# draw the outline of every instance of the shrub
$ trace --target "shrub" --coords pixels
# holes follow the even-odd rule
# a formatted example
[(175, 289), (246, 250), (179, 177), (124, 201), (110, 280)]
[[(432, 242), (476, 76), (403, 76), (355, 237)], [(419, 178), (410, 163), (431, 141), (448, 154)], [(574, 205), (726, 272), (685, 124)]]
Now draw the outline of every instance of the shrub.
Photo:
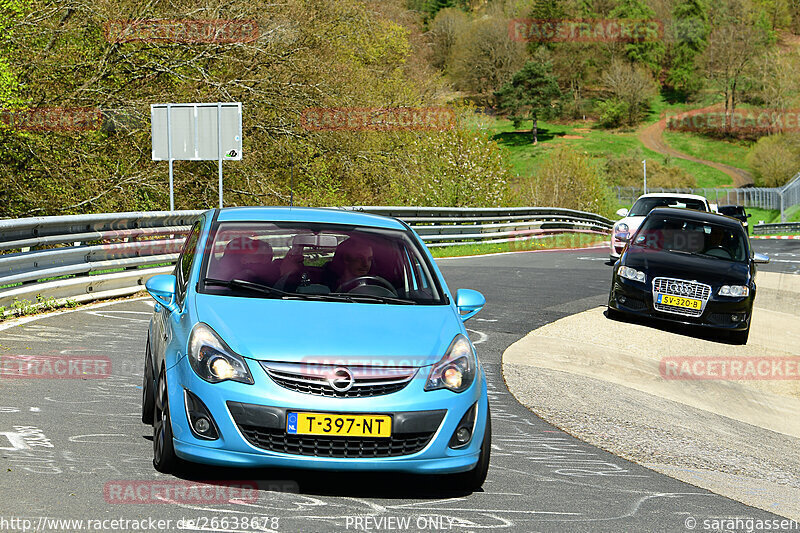
[(580, 153), (569, 147), (562, 145), (553, 150), (540, 166), (536, 175), (521, 184), (519, 195), (520, 203), (532, 206), (557, 207), (580, 210), (606, 215), (610, 214), (613, 209), (611, 193), (602, 170), (587, 155)]
[(800, 170), (800, 139), (795, 135), (779, 134), (760, 138), (751, 148), (747, 156), (747, 162), (753, 171), (755, 185), (765, 187), (777, 187), (783, 185)]
[[(641, 151), (635, 150), (623, 155), (609, 157), (606, 162), (605, 168), (609, 183), (616, 186), (631, 187), (641, 187), (643, 183), (643, 167), (642, 162), (644, 155)], [(696, 178), (679, 167), (671, 166), (666, 160), (664, 165), (654, 160), (647, 160), (647, 175), (648, 187), (681, 188), (691, 188), (696, 187)]]
[(613, 98), (599, 103), (597, 107), (600, 115), (599, 120), (600, 125), (607, 128), (615, 128), (622, 125), (629, 113), (629, 105), (625, 102), (615, 98)]

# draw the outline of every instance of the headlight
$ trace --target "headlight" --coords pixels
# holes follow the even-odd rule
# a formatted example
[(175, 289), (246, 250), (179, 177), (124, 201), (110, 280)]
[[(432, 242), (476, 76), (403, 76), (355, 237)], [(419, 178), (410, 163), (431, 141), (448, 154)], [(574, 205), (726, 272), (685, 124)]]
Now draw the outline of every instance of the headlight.
[(618, 272), (619, 276), (627, 279), (644, 283), (646, 281), (646, 277), (645, 273), (626, 266), (620, 266)]
[(736, 285), (728, 286), (730, 285), (725, 285), (720, 288), (718, 295), (722, 296), (737, 297), (745, 297), (749, 295), (749, 287), (745, 286)]
[(236, 381), (247, 384), (254, 384), (253, 379), (243, 359), (229, 348), (209, 326), (200, 322), (192, 331), (189, 342), (188, 358), (193, 369), (199, 377), (211, 383), (216, 383), (227, 380)]
[(467, 389), (474, 380), (477, 368), (477, 360), (471, 343), (464, 335), (459, 334), (454, 339), (443, 358), (434, 365), (429, 375), (425, 390), (434, 390), (444, 388), (457, 392), (461, 392)]
[(616, 232), (621, 232), (626, 233), (630, 230), (629, 229), (628, 225), (624, 223), (619, 223), (616, 227)]

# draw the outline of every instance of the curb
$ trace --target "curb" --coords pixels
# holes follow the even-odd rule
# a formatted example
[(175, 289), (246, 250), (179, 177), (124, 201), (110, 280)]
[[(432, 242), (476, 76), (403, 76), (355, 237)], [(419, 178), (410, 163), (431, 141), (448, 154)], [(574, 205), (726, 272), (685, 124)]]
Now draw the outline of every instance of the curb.
[(791, 235), (789, 236), (750, 236), (750, 239), (772, 239), (789, 240), (800, 239), (800, 235)]

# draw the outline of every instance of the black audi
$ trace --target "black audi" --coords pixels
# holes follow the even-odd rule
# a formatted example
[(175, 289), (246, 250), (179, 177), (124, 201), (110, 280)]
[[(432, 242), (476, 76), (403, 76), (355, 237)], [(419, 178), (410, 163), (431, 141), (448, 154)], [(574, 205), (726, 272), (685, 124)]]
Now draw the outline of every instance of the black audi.
[(627, 314), (636, 315), (726, 330), (734, 342), (745, 344), (748, 338), (756, 289), (755, 280), (756, 264), (770, 262), (767, 256), (752, 252), (746, 232), (737, 219), (717, 214), (683, 209), (659, 208), (651, 211), (627, 244), (615, 266), (608, 304), (608, 318), (620, 318)]

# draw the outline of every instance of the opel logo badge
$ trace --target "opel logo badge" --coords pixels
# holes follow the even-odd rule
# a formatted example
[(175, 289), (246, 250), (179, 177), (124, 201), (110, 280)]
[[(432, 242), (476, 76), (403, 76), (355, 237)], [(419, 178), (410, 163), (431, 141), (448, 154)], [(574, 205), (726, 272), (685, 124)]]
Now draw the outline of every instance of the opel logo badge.
[(353, 375), (349, 369), (342, 367), (337, 367), (329, 378), (328, 382), (332, 388), (338, 392), (345, 392), (351, 389), (354, 384), (354, 379)]

